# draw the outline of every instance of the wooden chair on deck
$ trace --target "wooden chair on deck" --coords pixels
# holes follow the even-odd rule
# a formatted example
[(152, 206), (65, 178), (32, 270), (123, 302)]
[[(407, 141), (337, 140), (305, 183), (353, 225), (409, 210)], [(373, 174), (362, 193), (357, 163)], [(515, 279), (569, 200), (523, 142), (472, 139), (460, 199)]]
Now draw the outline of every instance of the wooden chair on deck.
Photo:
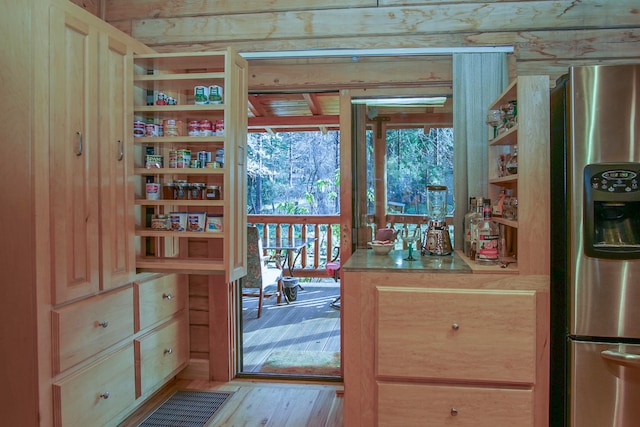
[[(337, 282), (339, 278), (340, 268), (340, 249), (339, 245), (334, 247), (335, 254), (331, 260), (327, 262), (325, 268), (328, 276), (333, 278)], [(340, 309), (340, 296), (331, 302), (330, 305), (335, 308)]]
[[(262, 309), (263, 300), (265, 297), (280, 296), (282, 289), (282, 279), (283, 269), (281, 264), (276, 260), (275, 267), (268, 263), (271, 257), (263, 255), (262, 242), (256, 227), (249, 226), (247, 230), (247, 274), (242, 280), (242, 295), (245, 296), (259, 297), (257, 318), (260, 318)], [(255, 288), (255, 292), (250, 290)]]

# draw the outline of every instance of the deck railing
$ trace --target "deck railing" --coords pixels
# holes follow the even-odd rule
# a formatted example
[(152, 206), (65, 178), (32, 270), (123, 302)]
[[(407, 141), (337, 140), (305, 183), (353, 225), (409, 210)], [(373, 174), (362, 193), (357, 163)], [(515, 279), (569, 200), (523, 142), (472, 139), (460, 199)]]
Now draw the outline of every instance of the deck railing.
[(302, 249), (299, 258), (289, 260), (290, 264), (296, 261), (296, 265), (292, 265), (295, 275), (301, 277), (323, 277), (327, 275), (325, 268), (327, 261), (332, 259), (337, 253), (339, 244), (340, 220), (339, 215), (248, 215), (248, 224), (257, 226), (261, 237), (277, 238), (281, 237), (296, 238), (307, 238), (316, 237), (315, 241)]

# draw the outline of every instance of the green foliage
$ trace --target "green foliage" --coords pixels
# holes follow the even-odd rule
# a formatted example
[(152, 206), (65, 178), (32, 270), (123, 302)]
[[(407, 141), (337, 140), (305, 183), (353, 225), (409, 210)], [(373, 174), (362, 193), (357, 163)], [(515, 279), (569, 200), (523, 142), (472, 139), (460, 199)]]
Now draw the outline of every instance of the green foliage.
[(248, 139), (248, 159), (247, 163), (248, 185), (248, 212), (254, 214), (290, 214), (294, 213), (331, 214), (339, 213), (339, 201), (337, 197), (339, 193), (339, 132), (329, 132), (325, 134), (320, 132), (293, 132), (273, 134), (261, 133), (250, 133)]

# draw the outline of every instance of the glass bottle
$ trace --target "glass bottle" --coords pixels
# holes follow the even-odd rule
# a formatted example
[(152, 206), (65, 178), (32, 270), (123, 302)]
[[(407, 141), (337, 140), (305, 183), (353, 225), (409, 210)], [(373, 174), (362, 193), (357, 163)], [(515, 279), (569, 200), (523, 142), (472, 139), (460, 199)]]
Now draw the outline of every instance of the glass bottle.
[(477, 232), (478, 239), (477, 244), (477, 249), (475, 259), (476, 263), (486, 265), (497, 264), (499, 260), (499, 239), (500, 235), (498, 226), (492, 219), (492, 213), (491, 202), (486, 199), (483, 201), (482, 214), (482, 219), (478, 221)]
[(463, 218), (463, 228), (465, 233), (464, 248), (464, 252), (467, 257), (470, 257), (471, 243), (471, 232), (470, 225), (471, 217), (475, 215), (477, 207), (476, 201), (476, 197), (469, 197), (469, 208), (467, 212)]
[(478, 244), (478, 224), (482, 219), (482, 214), (483, 198), (476, 198), (476, 210), (473, 215), (471, 215), (469, 219), (470, 237), (470, 244), (468, 256), (471, 259), (475, 261)]
[(519, 173), (518, 172), (518, 153), (517, 146), (514, 146), (514, 151), (511, 155), (507, 161), (506, 165), (506, 169), (507, 173), (511, 175)]

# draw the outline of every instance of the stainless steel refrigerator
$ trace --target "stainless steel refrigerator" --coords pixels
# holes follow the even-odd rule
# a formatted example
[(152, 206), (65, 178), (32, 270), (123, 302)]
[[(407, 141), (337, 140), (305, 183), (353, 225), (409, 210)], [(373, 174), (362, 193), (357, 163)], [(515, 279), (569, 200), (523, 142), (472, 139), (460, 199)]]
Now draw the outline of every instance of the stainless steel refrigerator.
[(595, 427), (640, 427), (640, 65), (629, 65), (572, 67), (567, 74), (559, 79), (551, 94), (551, 328), (550, 426)]

